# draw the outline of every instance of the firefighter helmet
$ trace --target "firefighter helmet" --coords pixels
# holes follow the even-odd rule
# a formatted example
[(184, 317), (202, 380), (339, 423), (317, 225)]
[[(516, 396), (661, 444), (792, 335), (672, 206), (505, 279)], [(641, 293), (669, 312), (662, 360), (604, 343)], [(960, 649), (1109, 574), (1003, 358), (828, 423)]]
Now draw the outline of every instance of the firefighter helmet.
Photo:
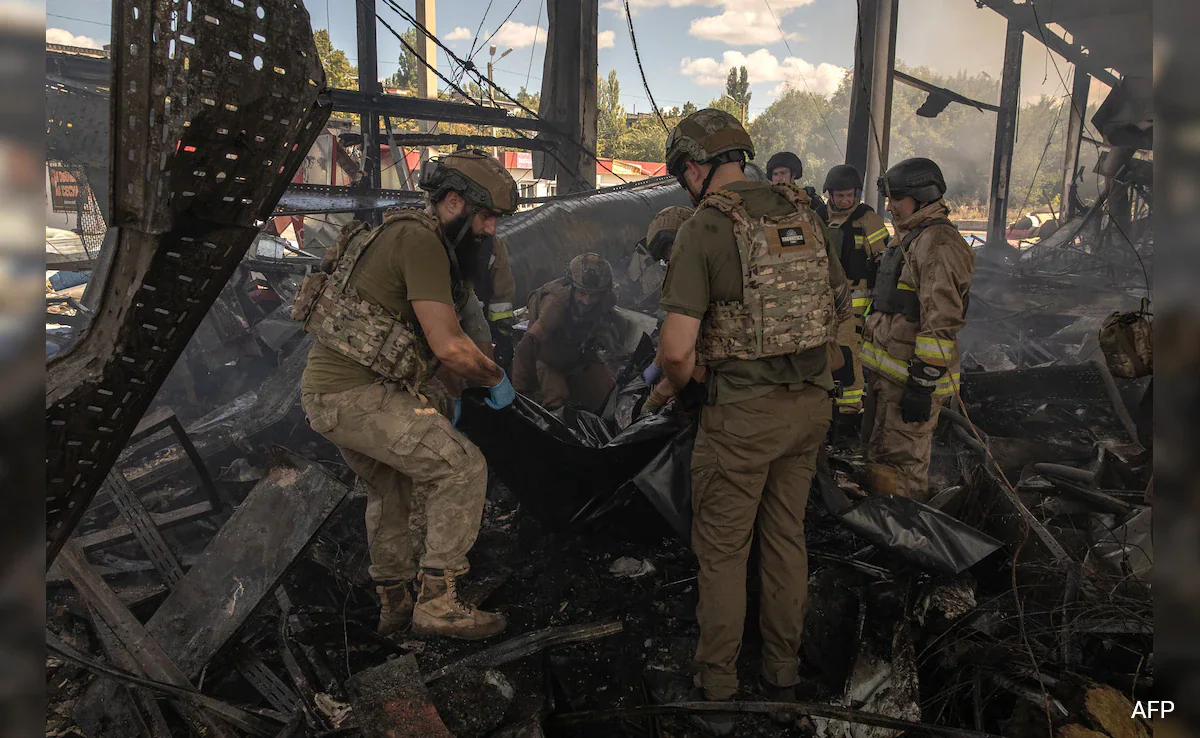
[(892, 197), (912, 196), (917, 202), (928, 203), (940, 199), (946, 192), (946, 184), (942, 173), (937, 164), (928, 158), (914, 157), (902, 161), (889, 168), (884, 177), (880, 177), (878, 181), (879, 191)]
[(862, 176), (854, 166), (843, 164), (832, 167), (827, 174), (823, 186), (823, 191), (863, 190)]
[(789, 169), (794, 179), (798, 180), (802, 178), (804, 169), (802, 161), (795, 153), (788, 151), (780, 151), (771, 156), (766, 165), (766, 174), (769, 179), (776, 168), (785, 168)]

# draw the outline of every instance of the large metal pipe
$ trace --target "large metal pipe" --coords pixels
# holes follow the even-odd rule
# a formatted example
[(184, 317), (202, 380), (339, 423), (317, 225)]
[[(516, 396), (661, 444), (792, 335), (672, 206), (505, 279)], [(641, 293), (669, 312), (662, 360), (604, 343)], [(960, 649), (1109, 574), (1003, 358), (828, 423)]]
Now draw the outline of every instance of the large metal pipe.
[(577, 254), (595, 251), (614, 264), (629, 254), (637, 242), (644, 237), (651, 220), (661, 209), (673, 205), (690, 205), (688, 197), (675, 182), (661, 185), (556, 201), (502, 220), (498, 230), (508, 246), (513, 274), (517, 285), (516, 304), (521, 305), (532, 290), (566, 273), (568, 263)]

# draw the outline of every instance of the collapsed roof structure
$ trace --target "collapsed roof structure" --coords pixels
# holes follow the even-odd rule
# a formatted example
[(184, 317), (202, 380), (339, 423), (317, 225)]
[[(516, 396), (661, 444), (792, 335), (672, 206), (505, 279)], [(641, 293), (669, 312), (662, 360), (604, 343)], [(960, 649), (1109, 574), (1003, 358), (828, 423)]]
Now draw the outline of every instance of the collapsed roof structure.
[[(287, 315), (287, 303), (343, 221), (421, 199), (407, 174), (400, 189), (384, 189), (385, 160), (407, 170), (406, 149), (463, 144), (532, 149), (540, 177), (557, 179), (559, 194), (504, 222), (520, 295), (558, 275), (570, 256), (590, 249), (620, 263), (658, 209), (687, 200), (669, 177), (595, 191), (596, 1), (547, 0), (550, 27), (540, 111), (436, 101), (436, 66), (426, 64), (417, 98), (385, 95), (375, 78), (377, 1), (357, 0), (359, 90), (328, 89), (300, 0), (191, 0), (185, 4), (135, 1), (115, 7), (111, 57), (53, 48), (47, 55), (48, 160), (72, 183), (83, 252), (61, 257), (58, 269), (92, 272), (86, 283), (56, 291), (46, 311), (56, 349), (47, 371), (47, 580), (52, 603), (54, 670), (97, 680), (67, 679), (56, 719), (96, 735), (167, 735), (186, 728), (217, 735), (647, 734), (671, 726), (694, 623), (694, 563), (686, 549), (687, 461), (693, 430), (673, 420), (635, 422), (630, 412), (655, 321), (614, 360), (620, 383), (604, 414), (548, 414), (530, 402), (498, 425), (467, 408), (464, 429), (487, 452), (496, 477), (469, 598), (505, 607), (524, 635), (488, 649), (378, 638), (365, 627), (371, 605), (358, 529), (363, 503), (334, 449), (304, 426), (297, 385), (310, 341)], [(882, 736), (913, 728), (944, 735), (1025, 734), (1051, 723), (1073, 735), (1142, 735), (1124, 701), (1153, 683), (1149, 602), (1151, 478), (1147, 380), (1115, 380), (1097, 354), (1100, 320), (1149, 296), (1151, 180), (1148, 17), (1121, 2), (980, 0), (1009, 23), (996, 133), (989, 223), (963, 343), (963, 406), (945, 415), (932, 475), (942, 494), (921, 509), (898, 509), (860, 498), (853, 445), (831, 444), (810, 521), (813, 599), (806, 621), (814, 730), (825, 736)], [(1075, 65), (1058, 234), (1018, 251), (1004, 239), (1023, 38), (1034, 37)], [(886, 164), (891, 86), (898, 81), (928, 90), (931, 106), (977, 103), (894, 70), (899, 0), (861, 0), (847, 157), (872, 182)], [(1090, 76), (1115, 88), (1093, 121), (1104, 136), (1103, 195), (1091, 204), (1073, 194)], [(490, 138), (393, 131), (392, 118), (484, 124), (514, 133)], [(415, 14), (384, 2), (424, 32), (417, 56), (433, 58), (432, 0), (418, 0)], [(333, 110), (361, 117), (353, 153), (325, 128)], [(306, 215), (301, 247), (261, 231), (265, 223), (295, 226)], [(660, 271), (638, 290), (654, 295)], [(534, 474), (522, 455), (546, 460)], [(329, 177), (304, 180), (314, 165)]]

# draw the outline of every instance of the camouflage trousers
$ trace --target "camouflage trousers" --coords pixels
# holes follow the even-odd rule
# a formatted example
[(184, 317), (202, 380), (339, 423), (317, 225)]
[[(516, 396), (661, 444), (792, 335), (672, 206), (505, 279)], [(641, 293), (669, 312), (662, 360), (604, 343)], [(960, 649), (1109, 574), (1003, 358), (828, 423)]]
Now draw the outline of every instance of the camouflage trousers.
[(303, 393), (301, 400), (311, 427), (337, 446), (351, 469), (362, 479), (367, 491), (366, 530), (371, 563), (369, 574), (376, 581), (405, 581), (415, 576), (410, 525), (415, 485), (425, 499), (426, 533), (420, 567), (466, 571), (469, 567), (466, 555), (475, 542), (481, 523), (487, 484), (487, 467), (481, 451), (453, 427), (449, 419), (425, 397), (418, 397), (391, 383), (378, 382), (337, 393), (321, 394)]
[(929, 498), (928, 479), (932, 438), (944, 399), (937, 396), (932, 397), (931, 420), (920, 423), (905, 423), (901, 416), (900, 402), (904, 391), (903, 386), (884, 378), (877, 372), (870, 373), (863, 427), (869, 491), (877, 495), (896, 494), (923, 501)]
[(746, 612), (747, 562), (753, 537), (759, 537), (762, 590), (759, 617), (763, 643), (762, 674), (771, 685), (785, 687), (798, 682), (799, 650), (807, 596), (808, 564), (803, 521), (817, 457), (831, 420), (832, 408), (827, 391), (805, 384), (792, 387), (781, 386), (765, 396), (738, 402), (704, 407), (692, 457), (692, 548), (699, 562), (697, 617), (700, 633), (695, 659), (700, 668), (700, 683), (709, 699), (729, 699), (738, 690), (737, 661), (741, 648)]

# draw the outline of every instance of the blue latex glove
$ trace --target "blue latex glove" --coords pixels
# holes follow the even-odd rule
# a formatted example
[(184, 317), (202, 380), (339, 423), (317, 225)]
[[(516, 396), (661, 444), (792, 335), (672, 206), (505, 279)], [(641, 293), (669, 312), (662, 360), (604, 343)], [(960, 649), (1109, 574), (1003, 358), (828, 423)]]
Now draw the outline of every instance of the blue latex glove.
[(504, 372), (502, 380), (495, 385), (489, 388), (489, 397), (485, 399), (485, 403), (491, 408), (495, 410), (503, 409), (508, 406), (514, 401), (516, 394), (515, 390), (506, 372)]
[(461, 417), (462, 411), (462, 398), (453, 398), (453, 414), (452, 425), (456, 427)]
[(652, 387), (658, 384), (662, 377), (664, 371), (653, 362), (642, 372), (642, 377), (647, 386)]

